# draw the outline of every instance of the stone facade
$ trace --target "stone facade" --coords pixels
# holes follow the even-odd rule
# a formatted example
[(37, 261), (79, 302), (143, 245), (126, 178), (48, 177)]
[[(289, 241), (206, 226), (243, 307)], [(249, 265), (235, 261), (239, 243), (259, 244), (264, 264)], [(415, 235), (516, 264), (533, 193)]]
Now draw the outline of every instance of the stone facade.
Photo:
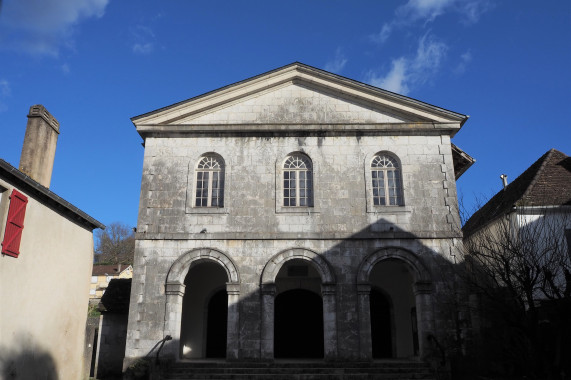
[[(227, 294), (226, 342), (225, 357), (229, 360), (273, 360), (279, 347), (277, 324), (288, 323), (275, 313), (287, 292), (299, 289), (319, 295), (322, 305), (322, 331), (323, 351), (308, 357), (322, 357), (326, 360), (369, 360), (376, 356), (374, 340), (381, 341), (376, 321), (371, 321), (372, 289), (379, 289), (387, 301), (387, 343), (383, 357), (420, 357), (428, 355), (427, 336), (436, 332), (439, 321), (433, 300), (439, 284), (434, 275), (440, 260), (451, 260), (460, 239), (455, 180), (455, 162), (451, 139), (468, 117), (303, 65), (296, 63), (204, 95), (131, 119), (145, 141), (145, 150), (125, 364), (148, 353), (166, 334), (173, 337), (161, 354), (177, 359), (209, 357), (209, 298), (223, 284)], [(307, 205), (290, 207), (284, 199), (289, 174), (283, 165), (290, 156), (305, 157), (310, 167)], [(202, 157), (213, 157), (221, 163), (222, 197), (217, 207), (196, 207)], [(397, 166), (395, 191), (401, 196), (391, 206), (375, 200), (373, 159), (390, 156)], [(188, 318), (196, 318), (190, 327)], [(295, 301), (286, 308), (296, 308)]]

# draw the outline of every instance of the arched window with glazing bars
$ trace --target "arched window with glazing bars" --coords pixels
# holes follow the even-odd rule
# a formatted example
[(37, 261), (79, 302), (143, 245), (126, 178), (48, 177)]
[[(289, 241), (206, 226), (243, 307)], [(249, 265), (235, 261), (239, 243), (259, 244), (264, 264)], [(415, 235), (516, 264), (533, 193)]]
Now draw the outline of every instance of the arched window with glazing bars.
[(397, 159), (387, 154), (378, 154), (373, 157), (371, 164), (372, 192), (374, 206), (399, 206), (403, 205), (402, 186), (401, 173), (399, 163)]
[(195, 207), (224, 207), (224, 161), (220, 156), (214, 155), (204, 155), (199, 161), (196, 168), (196, 182)]
[(309, 157), (302, 154), (291, 154), (285, 160), (283, 168), (283, 207), (309, 207), (313, 206), (313, 186), (312, 163)]

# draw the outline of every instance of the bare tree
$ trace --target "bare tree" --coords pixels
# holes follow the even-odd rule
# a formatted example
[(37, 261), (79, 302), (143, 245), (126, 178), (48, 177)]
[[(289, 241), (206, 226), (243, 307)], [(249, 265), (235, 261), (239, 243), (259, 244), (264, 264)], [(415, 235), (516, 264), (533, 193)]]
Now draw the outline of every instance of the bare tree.
[[(469, 232), (464, 244), (464, 258), (468, 270), (464, 272), (466, 280), (473, 293), (478, 295), (477, 309), (473, 314), (483, 321), (479, 333), (484, 335), (494, 330), (493, 337), (501, 348), (504, 364), (511, 363), (512, 371), (523, 371), (541, 378), (560, 378), (565, 371), (569, 371), (571, 330), (568, 325), (571, 318), (571, 257), (566, 239), (567, 230), (571, 227), (571, 211), (567, 207), (545, 208), (527, 208), (520, 205), (477, 230)], [(494, 344), (488, 340), (487, 345)]]
[(135, 238), (133, 229), (122, 223), (118, 222), (113, 222), (107, 226), (105, 230), (97, 230), (96, 235), (95, 262), (99, 264), (132, 264), (134, 258)]

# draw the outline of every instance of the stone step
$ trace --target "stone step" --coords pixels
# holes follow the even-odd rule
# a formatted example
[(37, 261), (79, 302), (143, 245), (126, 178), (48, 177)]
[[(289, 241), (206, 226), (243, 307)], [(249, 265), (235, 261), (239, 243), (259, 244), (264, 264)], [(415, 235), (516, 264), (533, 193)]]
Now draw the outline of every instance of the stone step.
[(211, 373), (214, 371), (218, 373), (233, 373), (240, 374), (249, 373), (253, 374), (260, 373), (281, 374), (296, 373), (302, 374), (307, 373), (319, 374), (322, 373), (368, 373), (391, 374), (403, 374), (407, 373), (418, 374), (430, 374), (429, 368), (407, 369), (399, 368), (329, 368), (325, 367), (321, 368), (317, 367), (311, 368), (230, 368), (214, 368), (202, 367), (200, 368), (170, 368), (169, 373), (174, 374), (191, 372), (196, 374), (203, 373)]
[(212, 368), (225, 368), (229, 367), (234, 368), (314, 368), (318, 367), (335, 368), (411, 368), (415, 369), (420, 368), (429, 368), (428, 364), (423, 362), (409, 361), (385, 361), (363, 362), (335, 362), (313, 361), (293, 361), (281, 362), (277, 361), (273, 362), (244, 362), (210, 361), (182, 361), (171, 364), (171, 368), (199, 368), (203, 367)]
[(372, 379), (387, 380), (408, 380), (417, 379), (433, 380), (434, 378), (427, 364), (418, 362), (396, 361), (392, 362), (333, 362), (329, 363), (319, 362), (275, 362), (271, 363), (247, 362), (182, 362), (174, 363), (168, 370), (164, 378), (168, 380), (196, 379), (204, 379), (259, 380), (263, 379), (282, 380), (364, 380)]
[(209, 375), (189, 375), (182, 377), (175, 377), (167, 376), (164, 380), (270, 380), (268, 379), (275, 380), (434, 380), (434, 377), (428, 376), (402, 376), (371, 374), (340, 374), (336, 375), (326, 374), (298, 374), (278, 375), (258, 374), (254, 375), (250, 374), (235, 375), (223, 374), (218, 374), (214, 373)]

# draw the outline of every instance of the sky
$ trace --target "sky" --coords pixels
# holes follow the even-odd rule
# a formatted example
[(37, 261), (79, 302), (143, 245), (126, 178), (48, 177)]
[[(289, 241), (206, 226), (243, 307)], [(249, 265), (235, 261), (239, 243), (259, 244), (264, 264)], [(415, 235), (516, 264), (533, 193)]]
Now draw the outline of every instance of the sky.
[(510, 182), (552, 147), (571, 155), (571, 126), (568, 115), (571, 109), (571, 1), (429, 0), (389, 1), (343, 1), (327, 0), (253, 1), (39, 0), (0, 0), (0, 158), (18, 167), (29, 106), (42, 103), (61, 125), (50, 189), (106, 225), (116, 221), (136, 227), (143, 159), (142, 141), (130, 118), (204, 93), (297, 61), (463, 114), (471, 116), (452, 141), (477, 161), (457, 182), (460, 197), (469, 209), (501, 189), (500, 174), (507, 174)]

